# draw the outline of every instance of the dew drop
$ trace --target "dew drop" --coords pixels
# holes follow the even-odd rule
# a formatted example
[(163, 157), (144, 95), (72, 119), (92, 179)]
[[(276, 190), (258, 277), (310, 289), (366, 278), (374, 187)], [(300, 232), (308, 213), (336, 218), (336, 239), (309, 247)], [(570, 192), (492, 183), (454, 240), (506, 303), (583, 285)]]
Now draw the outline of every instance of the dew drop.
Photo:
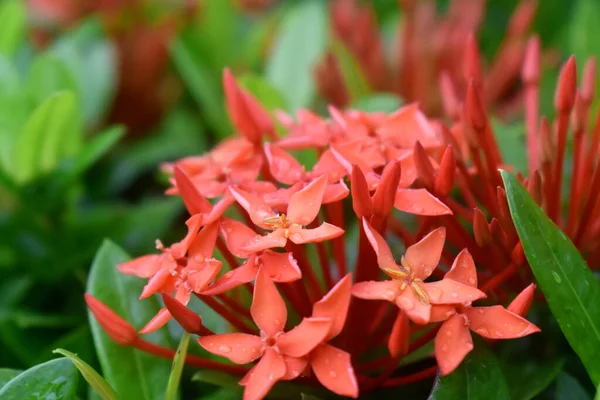
[(391, 289), (387, 289), (386, 291), (385, 289), (384, 296), (389, 300), (394, 300), (394, 299), (396, 295), (395, 291)]
[(465, 344), (465, 348), (469, 349), (470, 350), (474, 349), (473, 348), (473, 343), (469, 341), (466, 341)]
[(485, 311), (483, 310), (485, 309), (479, 308), (478, 309), (478, 313), (480, 314), (484, 314)]
[(328, 358), (327, 357), (324, 361), (325, 364), (328, 365), (330, 364), (330, 359)]
[(468, 277), (468, 281), (471, 285), (475, 285), (476, 283), (476, 281), (474, 277), (470, 277), (469, 279)]
[(226, 345), (220, 345), (218, 349), (220, 352), (227, 353), (231, 351), (231, 347)]
[(329, 375), (331, 378), (335, 378), (337, 377), (337, 373), (335, 371), (331, 370), (329, 371)]
[(448, 351), (448, 347), (447, 345), (443, 345), (445, 346), (441, 346), (443, 347), (441, 348), (443, 352), (447, 352)]
[(280, 324), (280, 320), (276, 319), (274, 319), (273, 322), (274, 324), (279, 325)]
[(451, 337), (452, 336), (452, 332), (450, 331), (446, 331), (446, 336)]
[(557, 273), (553, 271), (552, 274), (554, 281), (558, 284), (560, 284), (562, 280), (561, 279), (561, 278)]
[(496, 336), (501, 337), (505, 336), (499, 331), (496, 331), (494, 332)]
[(434, 287), (432, 288), (427, 288), (427, 293), (430, 298), (431, 299), (437, 301), (441, 298), (442, 294), (442, 291), (439, 289)]
[(479, 328), (475, 330), (475, 331), (481, 335), (486, 336), (484, 335), (489, 335), (489, 331), (485, 328)]
[(427, 267), (424, 270), (424, 274), (426, 275), (430, 275), (432, 272), (431, 268)]
[(455, 292), (452, 292), (451, 294), (453, 298), (457, 298), (458, 296), (459, 295)]

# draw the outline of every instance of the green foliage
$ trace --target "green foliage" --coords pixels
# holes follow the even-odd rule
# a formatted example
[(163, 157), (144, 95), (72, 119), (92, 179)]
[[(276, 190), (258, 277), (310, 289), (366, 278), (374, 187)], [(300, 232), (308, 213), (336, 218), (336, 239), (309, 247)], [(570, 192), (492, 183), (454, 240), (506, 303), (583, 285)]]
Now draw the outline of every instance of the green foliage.
[(165, 400), (175, 400), (177, 397), (177, 393), (185, 360), (186, 357), (190, 339), (190, 336), (186, 331), (182, 336), (182, 337), (172, 364), (171, 373), (169, 377)]

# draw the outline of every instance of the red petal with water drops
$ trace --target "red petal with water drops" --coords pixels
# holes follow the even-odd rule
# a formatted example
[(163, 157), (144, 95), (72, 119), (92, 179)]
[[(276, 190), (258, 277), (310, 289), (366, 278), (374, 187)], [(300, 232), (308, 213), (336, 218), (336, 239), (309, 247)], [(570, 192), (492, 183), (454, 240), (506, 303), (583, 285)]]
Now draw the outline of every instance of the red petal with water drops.
[(332, 323), (331, 319), (327, 318), (304, 318), (301, 323), (291, 330), (278, 337), (276, 340), (277, 345), (282, 354), (294, 357), (302, 357), (306, 355), (316, 347), (324, 342), (330, 330)]
[(417, 140), (425, 147), (435, 147), (442, 144), (431, 125), (423, 113), (419, 109), (417, 103), (406, 106), (398, 110), (388, 117), (377, 130), (379, 136), (391, 140), (399, 146), (405, 148), (412, 148)]
[(445, 274), (445, 278), (448, 278), (465, 285), (477, 288), (477, 274), (475, 265), (472, 257), (468, 249), (463, 249), (456, 257), (450, 270), (450, 271)]
[(410, 334), (409, 319), (406, 313), (400, 310), (394, 323), (388, 342), (388, 348), (392, 357), (396, 358), (404, 356), (408, 353)]
[(171, 245), (169, 250), (172, 255), (175, 259), (179, 259), (185, 257), (186, 253), (198, 234), (203, 222), (203, 218), (201, 214), (196, 214), (189, 218), (186, 222), (187, 228), (188, 230), (186, 236), (179, 242), (175, 243)]
[(292, 282), (301, 279), (302, 275), (296, 260), (293, 257), (293, 253), (279, 253), (268, 250), (266, 250), (259, 256), (263, 269), (274, 282)]
[(256, 232), (241, 222), (227, 218), (222, 218), (220, 221), (220, 227), (221, 235), (224, 237), (227, 248), (234, 256), (241, 258), (247, 258), (252, 253), (242, 250), (242, 245), (257, 236)]
[(431, 275), (433, 271), (438, 265), (445, 242), (446, 232), (444, 227), (441, 227), (434, 230), (418, 242), (407, 249), (404, 258), (411, 270), (417, 278), (424, 280)]
[(246, 283), (253, 281), (255, 279), (258, 272), (258, 268), (255, 264), (255, 260), (257, 256), (253, 255), (240, 266), (226, 273), (211, 284), (205, 290), (200, 293), (203, 295), (210, 296), (220, 294)]
[(262, 355), (262, 351), (263, 341), (258, 336), (241, 333), (228, 333), (215, 335), (204, 336), (197, 339), (200, 346), (210, 353), (225, 357), (237, 364), (245, 364), (254, 361)]
[(332, 324), (329, 333), (327, 336), (327, 340), (337, 336), (343, 329), (346, 319), (350, 302), (352, 285), (351, 274), (347, 274), (320, 300), (313, 305), (313, 311), (312, 316), (319, 318), (331, 318)]
[(251, 219), (256, 225), (269, 230), (269, 226), (264, 224), (264, 219), (276, 216), (275, 212), (259, 198), (239, 188), (231, 186), (229, 189), (234, 198), (248, 213)]
[(354, 398), (358, 398), (358, 385), (351, 362), (350, 354), (346, 352), (327, 344), (323, 344), (315, 349), (310, 356), (311, 367), (320, 383), (328, 389), (337, 394)]
[(285, 233), (285, 229), (278, 229), (266, 235), (256, 235), (251, 239), (243, 244), (240, 249), (247, 252), (252, 253), (259, 252), (267, 249), (279, 247), (285, 247), (287, 240)]
[(187, 174), (176, 165), (174, 168), (174, 177), (179, 192), (190, 215), (194, 215), (200, 213), (208, 213), (212, 208), (210, 202), (203, 197), (193, 183)]
[(301, 180), (304, 174), (304, 167), (290, 154), (280, 148), (269, 143), (264, 144), (265, 155), (269, 164), (270, 172), (277, 181), (291, 186)]
[(245, 387), (243, 400), (261, 400), (266, 396), (275, 383), (283, 378), (286, 374), (287, 369), (284, 358), (271, 348), (267, 348), (263, 356), (259, 362), (248, 374), (250, 374), (248, 378), (245, 382)]
[(205, 225), (211, 224), (221, 218), (223, 214), (229, 207), (231, 205), (236, 201), (230, 191), (226, 191), (221, 199), (216, 203), (212, 209), (209, 214), (204, 214), (202, 222)]
[(398, 295), (395, 300), (396, 305), (407, 314), (410, 320), (417, 324), (426, 324), (430, 322), (431, 312), (431, 305), (423, 302), (415, 293), (411, 287), (408, 287)]
[(389, 269), (393, 270), (400, 271), (401, 269), (395, 262), (391, 251), (387, 243), (383, 237), (374, 229), (370, 225), (364, 217), (363, 219), (363, 226), (366, 236), (374, 250), (376, 254), (379, 267), (383, 269)]
[(146, 298), (152, 295), (157, 292), (162, 291), (163, 287), (165, 287), (173, 277), (171, 274), (171, 270), (176, 266), (175, 262), (173, 260), (172, 265), (167, 266), (163, 265), (161, 268), (155, 275), (151, 277), (147, 284), (144, 287), (140, 296), (140, 300)]
[(287, 309), (284, 301), (269, 276), (260, 268), (256, 279), (252, 304), (250, 310), (253, 320), (262, 331), (268, 335), (272, 336), (277, 333), (282, 332), (287, 320)]
[(312, 229), (305, 229), (293, 227), (289, 229), (290, 234), (288, 239), (297, 244), (301, 244), (326, 241), (340, 236), (344, 233), (344, 230), (338, 227), (328, 223), (322, 223), (319, 227)]
[(301, 190), (291, 196), (287, 211), (287, 217), (291, 223), (294, 223), (303, 226), (309, 225), (317, 216), (320, 209), (327, 184), (327, 176), (323, 175), (306, 186)]
[(444, 321), (456, 314), (456, 310), (455, 306), (451, 305), (438, 305), (434, 304), (431, 306), (430, 321), (431, 323)]
[(400, 288), (402, 284), (396, 280), (388, 280), (384, 281), (371, 281), (355, 283), (352, 288), (352, 295), (359, 298), (369, 300), (385, 300), (394, 302), (396, 298), (401, 292)]
[(283, 356), (286, 366), (286, 373), (282, 379), (283, 380), (291, 380), (295, 379), (303, 373), (308, 365), (309, 361), (308, 357), (290, 357), (285, 355)]
[(526, 316), (528, 312), (532, 302), (536, 287), (536, 284), (531, 284), (526, 288), (511, 302), (507, 308), (507, 310), (513, 313), (522, 317)]
[(397, 189), (394, 206), (398, 210), (412, 214), (430, 216), (451, 215), (452, 211), (442, 202), (425, 189)]
[(219, 222), (214, 222), (204, 227), (197, 235), (190, 246), (188, 253), (188, 258), (194, 262), (199, 263), (213, 256), (214, 249), (219, 231)]
[(442, 375), (447, 375), (454, 371), (460, 364), (468, 353), (473, 349), (473, 344), (471, 335), (464, 316), (456, 313), (455, 315), (443, 323), (435, 338), (435, 355), (439, 369)]
[(323, 174), (327, 174), (329, 182), (332, 183), (340, 180), (344, 178), (347, 174), (346, 168), (341, 164), (330, 150), (326, 150), (320, 157), (316, 164), (314, 165), (310, 175), (319, 176)]
[(221, 269), (222, 263), (215, 259), (210, 259), (197, 264), (193, 262), (188, 262), (188, 264), (184, 270), (188, 273), (186, 281), (191, 287), (191, 290), (195, 293), (201, 293), (213, 279), (215, 279)]
[(153, 276), (161, 267), (163, 257), (168, 257), (168, 255), (160, 254), (153, 254), (139, 257), (127, 262), (118, 265), (118, 270), (124, 274), (134, 275), (143, 278), (147, 278)]
[(503, 307), (498, 305), (489, 307), (475, 307), (466, 309), (465, 313), (469, 319), (470, 323), (470, 329), (484, 337), (492, 339), (505, 339), (522, 337), (540, 331), (539, 328), (525, 319), (507, 310)]
[(471, 286), (466, 285), (446, 278), (439, 281), (433, 282), (426, 282), (421, 285), (429, 297), (429, 301), (433, 304), (455, 304), (468, 303), (486, 297), (485, 293)]

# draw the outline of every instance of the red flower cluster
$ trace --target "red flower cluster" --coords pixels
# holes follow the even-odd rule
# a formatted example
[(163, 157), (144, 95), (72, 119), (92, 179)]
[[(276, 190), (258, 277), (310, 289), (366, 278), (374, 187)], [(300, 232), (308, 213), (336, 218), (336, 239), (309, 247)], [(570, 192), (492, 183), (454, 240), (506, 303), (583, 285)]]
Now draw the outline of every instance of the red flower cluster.
[[(473, 308), (472, 302), (485, 298), (487, 290), (478, 289), (478, 272), (489, 276), (495, 267), (481, 263), (477, 272), (470, 251), (480, 251), (453, 211), (465, 208), (448, 197), (455, 184), (458, 154), (447, 141), (458, 142), (444, 125), (430, 120), (413, 103), (391, 114), (330, 110), (330, 118), (323, 118), (301, 109), (296, 120), (281, 112), (277, 119), (287, 134), (281, 137), (273, 119), (250, 94), (238, 86), (230, 71), (225, 71), (224, 82), (228, 111), (239, 135), (218, 145), (212, 152), (164, 166), (173, 173), (171, 194), (180, 194), (191, 216), (187, 222), (188, 233), (183, 240), (168, 247), (156, 244), (161, 253), (144, 256), (118, 266), (121, 272), (149, 279), (140, 298), (161, 292), (166, 306), (139, 333), (155, 331), (173, 317), (188, 331), (199, 335), (198, 343), (208, 352), (225, 357), (237, 365), (259, 361), (250, 369), (188, 355), (188, 363), (244, 375), (245, 399), (262, 399), (277, 381), (299, 379), (308, 384), (320, 384), (338, 394), (352, 397), (377, 387), (400, 385), (431, 376), (439, 369), (442, 374), (450, 374), (473, 347), (468, 329), (488, 339), (504, 339), (524, 336), (540, 330), (524, 319), (535, 291), (531, 285), (506, 309), (497, 305)], [(88, 294), (88, 304), (102, 326), (116, 342), (168, 358), (172, 352), (141, 339), (132, 327)], [(213, 334), (198, 317), (184, 306), (193, 294), (218, 313), (238, 332)], [(396, 375), (400, 359), (434, 339), (436, 365), (409, 375)], [(315, 153), (317, 160), (312, 166), (299, 162), (298, 151)], [(390, 355), (373, 359), (376, 350), (387, 347)], [(250, 305), (242, 299), (246, 289), (253, 297)], [(473, 180), (478, 171), (465, 169), (466, 177)], [(358, 244), (349, 233), (353, 226), (358, 230)], [(219, 276), (225, 260), (230, 270)], [(393, 254), (403, 252), (398, 265)], [(387, 245), (399, 237), (403, 244)], [(353, 212), (344, 206), (350, 198)], [(455, 257), (452, 252), (468, 246)], [(451, 245), (445, 248), (446, 232)], [(223, 258), (215, 258), (217, 248)]]

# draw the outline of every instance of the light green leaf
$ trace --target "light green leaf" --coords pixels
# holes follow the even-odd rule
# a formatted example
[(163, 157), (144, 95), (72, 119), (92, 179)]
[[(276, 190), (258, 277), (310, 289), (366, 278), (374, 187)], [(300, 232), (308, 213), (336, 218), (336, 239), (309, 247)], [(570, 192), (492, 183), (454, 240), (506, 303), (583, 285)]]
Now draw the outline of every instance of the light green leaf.
[(75, 399), (77, 386), (78, 376), (77, 371), (71, 362), (67, 359), (62, 358), (49, 361), (31, 368), (18, 375), (0, 389), (0, 398), (3, 400), (40, 400), (55, 399), (68, 400)]
[(369, 84), (358, 62), (342, 42), (338, 40), (334, 40), (333, 43), (332, 50), (338, 62), (341, 74), (350, 98), (351, 103), (369, 95), (371, 91)]
[(524, 248), (527, 259), (551, 310), (566, 338), (583, 363), (594, 384), (600, 383), (600, 303), (600, 286), (573, 243), (565, 235), (544, 213), (542, 209), (533, 201), (526, 190), (515, 176), (502, 170), (503, 178), (513, 221)]
[(510, 400), (510, 392), (501, 370), (499, 363), (494, 354), (488, 348), (483, 340), (476, 340), (474, 350), (466, 357), (458, 368), (452, 373), (446, 376), (439, 376), (435, 383), (431, 394), (429, 400), (454, 400), (458, 399), (465, 400)]
[(266, 67), (266, 77), (280, 92), (287, 99), (288, 111), (310, 106), (315, 96), (316, 88), (313, 78), (314, 68), (320, 56), (325, 52), (328, 39), (328, 15), (326, 2), (315, 0), (307, 0), (294, 4), (283, 17), (282, 26)]
[(98, 393), (103, 400), (117, 400), (118, 398), (115, 392), (101, 376), (88, 364), (82, 360), (75, 354), (63, 349), (57, 349), (52, 352), (60, 354), (71, 360), (91, 387)]
[(395, 111), (402, 106), (402, 101), (398, 95), (385, 93), (378, 93), (365, 97), (359, 98), (350, 108), (356, 109), (368, 112), (385, 112), (390, 113)]
[[(89, 318), (95, 345), (105, 379), (122, 399), (153, 400), (164, 399), (164, 392), (167, 385), (171, 362), (144, 353), (132, 348), (121, 346), (114, 343), (102, 329), (90, 313)], [(139, 296), (144, 285), (144, 281), (138, 278), (121, 274), (117, 269), (117, 265), (129, 259), (128, 255), (115, 244), (107, 240), (103, 243), (96, 256), (89, 275), (87, 292), (97, 298), (138, 329), (145, 325), (160, 309), (157, 299), (153, 297), (140, 301)], [(144, 336), (143, 338), (159, 345), (170, 346), (165, 329)]]
[(279, 91), (268, 82), (260, 76), (252, 73), (247, 73), (237, 78), (239, 84), (250, 92), (267, 110), (272, 111), (278, 109), (286, 109), (286, 103), (284, 98)]
[(19, 370), (4, 368), (0, 368), (0, 390), (7, 383), (18, 375), (24, 371)]
[(27, 90), (33, 105), (37, 106), (42, 103), (48, 98), (58, 92), (65, 91), (70, 91), (74, 93), (78, 93), (78, 88), (75, 80), (71, 72), (63, 61), (51, 53), (43, 53), (34, 59), (33, 63), (30, 68), (27, 81)]
[(189, 333), (185, 332), (182, 337), (172, 364), (171, 375), (170, 373), (165, 399), (166, 400), (173, 400), (177, 398), (177, 392), (188, 348), (190, 339)]
[(556, 383), (555, 400), (590, 400), (591, 398), (590, 394), (582, 387), (578, 380), (564, 372), (557, 377)]
[(27, 23), (27, 18), (25, 5), (23, 1), (13, 0), (3, 1), (0, 7), (0, 54), (10, 56), (14, 56), (18, 48), (23, 41), (26, 33)]

